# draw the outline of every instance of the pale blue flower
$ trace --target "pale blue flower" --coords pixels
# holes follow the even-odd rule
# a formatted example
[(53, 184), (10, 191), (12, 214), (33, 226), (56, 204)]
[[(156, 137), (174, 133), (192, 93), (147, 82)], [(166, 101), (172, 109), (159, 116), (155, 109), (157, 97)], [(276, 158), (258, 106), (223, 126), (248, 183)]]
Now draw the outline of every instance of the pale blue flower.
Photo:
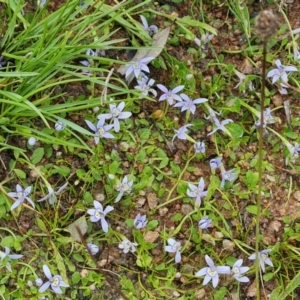
[(204, 117), (206, 118), (205, 119), (209, 120), (208, 119), (213, 122), (216, 117), (217, 119), (217, 114), (218, 116), (222, 113), (221, 112), (217, 112), (215, 111), (210, 107), (208, 107), (209, 115)]
[(289, 87), (287, 86), (282, 82), (278, 85), (280, 86), (277, 86), (278, 88), (279, 93), (283, 95), (287, 95), (288, 93), (287, 88)]
[(66, 182), (65, 184), (60, 187), (57, 191), (54, 191), (53, 189), (50, 185), (46, 188), (48, 188), (48, 194), (44, 197), (37, 201), (37, 202), (41, 202), (47, 200), (48, 200), (50, 205), (53, 205), (57, 198), (56, 196), (58, 195), (67, 187), (68, 183)]
[(228, 131), (225, 126), (226, 125), (229, 123), (233, 122), (233, 120), (231, 119), (226, 119), (220, 122), (216, 117), (213, 119), (215, 126), (214, 130), (209, 133), (208, 136), (211, 135), (217, 131), (220, 130), (226, 133), (228, 132)]
[(199, 141), (194, 144), (194, 148), (196, 153), (205, 153), (205, 143), (200, 141)]
[(171, 238), (168, 239), (168, 244), (169, 245), (165, 246), (165, 251), (169, 252), (170, 253), (175, 253), (175, 263), (179, 263), (181, 260), (181, 255), (180, 251), (182, 248), (181, 244), (180, 242), (175, 240)]
[(143, 27), (147, 33), (151, 36), (155, 34), (156, 33), (158, 33), (158, 27), (155, 25), (153, 25), (149, 26), (147, 21), (145, 17), (142, 15), (140, 15), (141, 20), (143, 24)]
[(295, 146), (291, 145), (293, 144), (287, 143), (287, 147), (290, 153), (290, 158), (291, 162), (295, 163), (295, 159), (298, 159), (299, 158), (300, 146), (296, 141), (294, 145)]
[(132, 72), (137, 79), (138, 79), (142, 71), (147, 72), (149, 73), (150, 71), (147, 65), (150, 62), (155, 58), (153, 57), (147, 57), (142, 59), (141, 59), (132, 63), (133, 64), (128, 65), (128, 67), (125, 74), (126, 78), (128, 78), (131, 76)]
[(47, 0), (37, 0), (37, 5), (39, 8), (43, 8), (47, 2)]
[(232, 169), (227, 171), (224, 169), (222, 170), (221, 171), (222, 179), (221, 184), (221, 188), (223, 188), (225, 184), (225, 181), (233, 182), (237, 177), (237, 173), (234, 172), (235, 169)]
[(300, 53), (298, 49), (298, 45), (297, 44), (293, 46), (294, 58), (294, 60), (296, 60), (300, 59)]
[(36, 280), (35, 278), (35, 282), (36, 286), (40, 287), (43, 283), (43, 280), (41, 278), (37, 278)]
[(167, 100), (170, 105), (174, 105), (172, 104), (176, 101), (182, 101), (181, 97), (178, 95), (176, 94), (179, 92), (183, 89), (184, 89), (184, 85), (182, 85), (178, 86), (171, 90), (170, 90), (163, 85), (161, 84), (157, 84), (157, 86), (163, 93), (158, 100), (158, 101), (162, 101)]
[(197, 46), (203, 50), (206, 50), (206, 45), (211, 41), (214, 36), (215, 35), (211, 34), (206, 33), (202, 35), (200, 39), (199, 40), (196, 36), (194, 39), (194, 43), (195, 42)]
[(181, 107), (181, 110), (182, 112), (188, 110), (186, 111), (190, 111), (193, 115), (194, 114), (196, 110), (196, 105), (194, 104), (198, 104), (203, 103), (208, 101), (208, 99), (204, 98), (200, 98), (193, 100), (188, 96), (185, 94), (181, 94), (180, 96), (182, 99), (183, 100), (178, 102), (173, 106), (176, 107)]
[(136, 246), (138, 246), (138, 244), (137, 243), (133, 243), (131, 242), (126, 238), (125, 237), (121, 243), (120, 243), (118, 247), (120, 248), (118, 249), (122, 249), (124, 253), (128, 253), (129, 251), (133, 253), (136, 251)]
[[(263, 115), (264, 126), (263, 124), (264, 129), (268, 124), (274, 124), (276, 120), (275, 119), (271, 114), (271, 112), (270, 108), (266, 108), (263, 113), (264, 117)], [(259, 127), (261, 123), (260, 116), (260, 112), (259, 115), (259, 119), (255, 122), (255, 126), (258, 127)]]
[[(4, 260), (5, 260), (5, 265), (6, 269), (10, 272), (12, 272), (12, 269), (9, 261), (12, 259), (19, 259), (23, 257), (23, 255), (15, 254), (10, 254), (10, 248), (6, 247), (3, 248), (5, 248), (5, 252), (0, 251), (0, 265), (1, 267)], [(7, 258), (5, 257), (9, 258), (6, 260), (5, 259)]]
[(115, 201), (115, 202), (119, 202), (125, 193), (129, 193), (131, 190), (132, 184), (133, 186), (133, 181), (128, 181), (128, 179), (127, 174), (123, 179), (121, 183), (118, 183), (115, 189), (116, 189), (119, 193)]
[(56, 275), (52, 277), (51, 272), (48, 266), (47, 265), (43, 265), (43, 269), (45, 276), (49, 279), (40, 287), (39, 292), (39, 293), (43, 293), (44, 292), (51, 286), (52, 290), (57, 294), (62, 294), (62, 291), (60, 287), (69, 287), (69, 285), (63, 281), (62, 277), (60, 275)]
[(228, 266), (215, 266), (213, 260), (207, 255), (205, 255), (205, 259), (208, 266), (203, 268), (196, 273), (195, 276), (205, 276), (203, 283), (203, 285), (205, 285), (211, 280), (212, 280), (212, 284), (214, 288), (218, 285), (219, 279), (219, 274), (230, 274), (230, 267)]
[(298, 71), (298, 69), (294, 66), (284, 66), (282, 65), (280, 60), (278, 58), (275, 62), (275, 66), (276, 64), (277, 68), (273, 69), (268, 72), (267, 77), (272, 77), (272, 84), (273, 84), (279, 80), (281, 79), (284, 82), (288, 82), (288, 77), (289, 73), (288, 72)]
[(104, 118), (105, 119), (113, 119), (114, 123), (113, 125), (115, 132), (119, 132), (120, 128), (120, 124), (119, 120), (128, 118), (133, 114), (130, 112), (123, 112), (123, 110), (125, 107), (125, 102), (122, 102), (117, 105), (117, 106), (114, 104), (109, 104), (110, 108), (110, 113), (106, 114), (102, 114), (97, 117), (100, 120)]
[[(263, 250), (259, 252), (258, 253), (259, 257), (259, 261), (260, 267), (263, 272), (265, 272), (265, 264), (266, 264), (273, 267), (273, 263), (272, 262), (268, 256), (268, 253), (272, 251), (272, 249), (265, 249), (267, 250)], [(254, 253), (248, 258), (251, 260), (255, 260), (256, 258), (256, 254)]]
[(6, 66), (7, 66), (8, 62), (7, 64), (7, 60), (6, 62), (4, 57), (0, 55), (0, 68), (2, 68)]
[(211, 170), (216, 170), (216, 169), (221, 167), (222, 165), (222, 157), (217, 157), (215, 158), (210, 160), (210, 166)]
[(102, 229), (106, 234), (108, 231), (108, 224), (105, 218), (107, 214), (113, 210), (115, 209), (113, 207), (108, 205), (103, 211), (103, 205), (99, 202), (94, 200), (94, 202), (93, 203), (95, 208), (93, 209), (89, 209), (88, 208), (87, 213), (92, 216), (90, 218), (91, 222), (98, 222), (100, 221)]
[[(233, 88), (235, 89), (239, 87), (239, 86), (243, 84), (246, 79), (246, 75), (236, 70), (234, 70), (235, 74), (238, 76), (239, 80), (238, 84)], [(247, 84), (250, 91), (253, 91), (254, 90), (254, 86), (252, 82), (251, 81), (247, 81)]]
[(147, 80), (141, 79), (143, 80), (138, 80), (137, 79), (138, 85), (134, 88), (141, 91), (141, 94), (144, 95), (139, 97), (142, 98), (144, 97), (142, 96), (148, 96), (149, 93), (152, 93), (153, 97), (155, 97), (157, 96), (157, 92), (152, 88), (151, 87), (154, 83), (155, 81), (152, 79), (151, 78), (148, 82), (148, 78)]
[(55, 123), (55, 130), (58, 131), (63, 131), (65, 129), (66, 125), (63, 121), (59, 120)]
[(198, 223), (198, 227), (201, 229), (206, 229), (210, 227), (212, 223), (212, 220), (207, 217), (209, 216), (204, 216), (203, 219), (202, 217)]
[(189, 187), (187, 191), (187, 195), (193, 198), (196, 198), (196, 202), (199, 207), (201, 204), (201, 199), (207, 196), (207, 191), (204, 191), (204, 186), (205, 186), (203, 178), (200, 178), (199, 182), (198, 187), (194, 185), (189, 183), (188, 185)]
[(172, 145), (173, 143), (173, 142), (176, 137), (180, 139), (186, 140), (187, 139), (187, 135), (186, 132), (188, 131), (188, 127), (193, 126), (192, 124), (189, 124), (185, 125), (181, 127), (177, 130), (175, 128), (175, 134), (172, 139)]
[(92, 255), (94, 255), (98, 253), (99, 251), (99, 247), (96, 245), (92, 243), (87, 243), (87, 246), (89, 250), (90, 250)]
[(35, 139), (37, 138), (31, 137), (28, 139), (28, 145), (33, 146), (35, 145), (37, 140)]
[(140, 229), (144, 228), (147, 224), (148, 223), (146, 215), (143, 215), (143, 216), (139, 213), (138, 213), (134, 220), (134, 226), (136, 229)]
[[(95, 50), (91, 49), (87, 49), (85, 55), (86, 53), (86, 56), (96, 57), (101, 56), (105, 56), (105, 52), (106, 51), (97, 49)], [(91, 65), (92, 60), (90, 59), (85, 59), (80, 61), (79, 61), (83, 66), (88, 67)], [(84, 73), (91, 74), (91, 71), (89, 70), (83, 70)]]
[(88, 126), (95, 134), (94, 138), (95, 144), (98, 144), (99, 142), (100, 137), (102, 137), (108, 139), (112, 139), (115, 137), (107, 131), (114, 127), (114, 125), (104, 125), (105, 121), (105, 118), (101, 117), (103, 118), (100, 118), (96, 126), (92, 123), (90, 121), (86, 120), (85, 121)]
[(251, 268), (247, 267), (243, 267), (242, 265), (243, 263), (243, 259), (238, 259), (234, 264), (232, 268), (232, 272), (233, 276), (237, 281), (247, 283), (245, 282), (249, 282), (249, 278), (245, 276), (241, 276), (243, 275), (243, 273), (249, 272), (247, 271)]
[(11, 207), (11, 210), (15, 209), (17, 207), (23, 203), (25, 199), (33, 206), (31, 207), (35, 207), (34, 203), (33, 202), (28, 196), (30, 194), (32, 187), (30, 186), (24, 189), (23, 191), (23, 189), (18, 183), (16, 186), (16, 192), (9, 192), (8, 195), (13, 198), (17, 199), (13, 204)]

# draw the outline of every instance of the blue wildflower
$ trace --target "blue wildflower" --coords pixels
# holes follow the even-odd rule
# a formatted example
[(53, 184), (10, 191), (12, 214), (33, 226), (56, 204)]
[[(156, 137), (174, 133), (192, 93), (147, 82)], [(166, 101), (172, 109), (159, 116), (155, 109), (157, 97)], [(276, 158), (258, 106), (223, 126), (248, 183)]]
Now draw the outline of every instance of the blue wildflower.
[(168, 240), (168, 244), (169, 245), (165, 246), (165, 251), (169, 252), (170, 253), (175, 253), (175, 263), (179, 263), (181, 260), (181, 255), (180, 251), (182, 247), (180, 242), (175, 240), (171, 238), (169, 238)]
[(156, 33), (158, 33), (158, 27), (155, 25), (151, 25), (149, 26), (147, 21), (145, 17), (142, 15), (140, 15), (141, 20), (143, 25), (143, 27), (147, 33), (151, 36), (155, 34)]
[(161, 84), (157, 84), (157, 86), (163, 93), (158, 100), (158, 101), (162, 101), (167, 100), (170, 105), (174, 105), (172, 104), (176, 101), (182, 101), (181, 97), (178, 95), (176, 94), (179, 92), (183, 89), (184, 89), (184, 85), (182, 85), (178, 86), (171, 90), (166, 87), (165, 86)]
[(193, 126), (192, 124), (189, 124), (185, 125), (181, 127), (177, 130), (175, 130), (175, 134), (172, 139), (172, 145), (173, 143), (173, 142), (176, 137), (180, 139), (186, 140), (187, 139), (187, 135), (186, 132), (188, 131), (188, 127)]
[(125, 75), (126, 78), (128, 78), (131, 76), (132, 72), (137, 79), (138, 79), (142, 71), (147, 72), (149, 73), (150, 71), (147, 65), (150, 62), (155, 58), (153, 57), (148, 57), (141, 59), (132, 63), (133, 64), (128, 65)]
[(17, 199), (13, 205), (11, 206), (11, 210), (15, 209), (17, 207), (22, 204), (25, 200), (25, 199), (33, 206), (31, 207), (35, 207), (35, 206), (32, 200), (27, 196), (30, 194), (32, 187), (30, 186), (24, 189), (18, 184), (16, 186), (16, 192), (9, 192), (8, 195), (13, 198), (15, 198)]
[(212, 280), (212, 284), (214, 288), (218, 285), (219, 279), (219, 274), (230, 274), (230, 267), (228, 266), (215, 266), (213, 260), (207, 255), (205, 255), (205, 259), (208, 266), (203, 268), (196, 273), (195, 276), (205, 276), (203, 283), (203, 285), (205, 285), (211, 280)]
[[(268, 256), (268, 253), (272, 251), (272, 249), (265, 249), (267, 250), (263, 250), (259, 252), (258, 253), (259, 259), (259, 263), (262, 271), (265, 272), (265, 264), (266, 264), (273, 267), (273, 263), (272, 262)], [(251, 260), (255, 260), (256, 258), (256, 254), (254, 253), (248, 258)]]
[(138, 213), (134, 220), (134, 226), (136, 229), (140, 229), (144, 228), (147, 224), (148, 223), (146, 215), (143, 215), (143, 216), (139, 213)]
[(95, 208), (93, 209), (89, 209), (88, 208), (87, 213), (92, 216), (90, 218), (91, 222), (96, 222), (100, 221), (103, 231), (107, 233), (108, 231), (108, 224), (105, 218), (107, 214), (113, 210), (115, 209), (113, 207), (108, 205), (103, 211), (103, 205), (99, 202), (94, 200), (94, 202), (93, 203)]
[(273, 69), (268, 72), (267, 77), (272, 77), (272, 84), (273, 84), (279, 80), (281, 80), (284, 82), (288, 82), (288, 77), (289, 73), (288, 72), (298, 71), (298, 69), (294, 66), (284, 66), (282, 65), (280, 60), (278, 58), (275, 62), (275, 64), (277, 68)]
[(43, 293), (44, 292), (51, 286), (52, 290), (57, 294), (62, 294), (62, 291), (60, 287), (69, 287), (69, 285), (63, 281), (62, 277), (60, 275), (56, 275), (52, 277), (51, 272), (48, 266), (47, 265), (43, 265), (43, 269), (45, 276), (49, 279), (40, 287), (39, 292), (39, 293)]
[(187, 191), (188, 196), (193, 197), (191, 198), (196, 198), (196, 203), (199, 207), (201, 204), (201, 199), (207, 196), (207, 191), (204, 191), (204, 182), (203, 178), (200, 178), (199, 182), (198, 187), (192, 184), (188, 183), (189, 188)]
[(117, 184), (116, 189), (119, 193), (115, 201), (115, 202), (119, 202), (125, 193), (129, 193), (133, 184), (133, 181), (128, 181), (128, 179), (127, 175), (123, 178), (122, 182)]
[(101, 136), (102, 137), (108, 139), (113, 139), (114, 137), (113, 135), (108, 132), (114, 125), (104, 125), (105, 121), (105, 118), (101, 117), (103, 118), (100, 118), (96, 127), (94, 124), (87, 120), (85, 120), (86, 123), (91, 130), (94, 131), (95, 135), (94, 140), (96, 145), (97, 144), (98, 144)]
[(133, 114), (130, 112), (123, 112), (123, 110), (125, 106), (125, 102), (121, 102), (117, 106), (113, 104), (109, 104), (110, 108), (110, 113), (106, 114), (102, 114), (97, 117), (97, 118), (101, 120), (102, 118), (107, 119), (113, 119), (114, 123), (113, 125), (115, 132), (119, 132), (120, 128), (120, 124), (119, 120), (128, 118)]
[(200, 98), (193, 100), (188, 96), (185, 94), (181, 94), (180, 96), (182, 99), (183, 100), (178, 102), (173, 106), (176, 107), (181, 107), (181, 110), (182, 112), (187, 110), (193, 114), (194, 114), (196, 110), (196, 105), (194, 104), (198, 104), (203, 103), (208, 101), (208, 99), (204, 98)]

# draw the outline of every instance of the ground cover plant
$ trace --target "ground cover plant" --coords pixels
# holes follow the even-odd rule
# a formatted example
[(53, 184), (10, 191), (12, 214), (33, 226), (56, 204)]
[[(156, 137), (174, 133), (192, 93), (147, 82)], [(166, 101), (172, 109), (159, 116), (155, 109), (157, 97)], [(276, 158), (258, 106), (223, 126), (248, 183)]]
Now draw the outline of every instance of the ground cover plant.
[(9, 1), (0, 3), (1, 28), (0, 57), (0, 299), (299, 299), (299, 216), (300, 198), (299, 183), (299, 78), (298, 15), (300, 4), (286, 1), (146, 1), (69, 1)]

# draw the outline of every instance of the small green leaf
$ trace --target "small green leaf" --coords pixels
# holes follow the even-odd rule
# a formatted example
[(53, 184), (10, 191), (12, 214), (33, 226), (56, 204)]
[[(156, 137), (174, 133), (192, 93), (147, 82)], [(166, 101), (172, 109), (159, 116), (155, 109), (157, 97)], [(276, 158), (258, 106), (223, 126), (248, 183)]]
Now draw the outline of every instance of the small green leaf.
[(250, 205), (246, 207), (247, 212), (251, 213), (252, 214), (257, 215), (257, 206), (253, 205)]
[(177, 221), (181, 221), (183, 217), (181, 213), (177, 213), (171, 217), (171, 221), (172, 220), (176, 222)]
[(298, 134), (294, 132), (286, 132), (285, 135), (285, 137), (287, 137), (291, 139), (297, 139), (298, 138)]
[(169, 158), (165, 157), (167, 158), (163, 158), (160, 163), (159, 167), (160, 169), (166, 167), (167, 166), (169, 162)]
[(258, 182), (258, 172), (254, 172), (250, 170), (249, 169), (246, 173), (245, 179), (245, 183), (251, 191), (257, 184)]
[(140, 129), (139, 132), (140, 137), (141, 141), (142, 144), (146, 142), (149, 138), (151, 133), (150, 129), (144, 128), (142, 129)]
[(158, 221), (157, 220), (153, 220), (151, 221), (147, 224), (147, 228), (148, 230), (152, 230), (156, 228), (157, 228), (158, 224)]
[(109, 173), (112, 174), (116, 174), (119, 168), (120, 164), (119, 162), (115, 161), (113, 161), (109, 166)]
[(80, 273), (79, 272), (75, 272), (74, 274), (73, 272), (71, 279), (73, 284), (76, 284), (80, 282), (81, 278)]
[(7, 236), (3, 238), (2, 237), (1, 243), (0, 243), (2, 247), (6, 247), (4, 246), (11, 248), (12, 244), (13, 246), (14, 241), (14, 237), (12, 236)]
[(44, 148), (38, 147), (40, 148), (35, 149), (35, 150), (32, 155), (31, 158), (31, 160), (32, 164), (36, 164), (40, 162), (42, 159), (44, 155)]
[(79, 254), (75, 254), (71, 257), (74, 257), (72, 258), (79, 262), (84, 262), (84, 258), (80, 255)]
[(70, 173), (70, 168), (69, 168), (66, 166), (54, 166), (54, 168), (56, 172), (57, 173), (64, 177), (68, 176)]
[(244, 132), (243, 127), (241, 125), (233, 123), (229, 123), (226, 127), (230, 132), (232, 136), (235, 140), (239, 139), (243, 136)]
[(19, 169), (15, 169), (13, 170), (19, 178), (24, 179), (26, 178), (26, 173), (23, 171)]
[(221, 300), (225, 298), (223, 297), (225, 297), (227, 293), (227, 289), (224, 287), (222, 287), (218, 289), (214, 294), (214, 300)]
[(44, 222), (39, 218), (36, 218), (36, 221), (37, 225), (43, 232), (47, 232), (46, 226)]
[(265, 282), (267, 282), (274, 278), (274, 273), (265, 273), (267, 274), (263, 275), (263, 278)]

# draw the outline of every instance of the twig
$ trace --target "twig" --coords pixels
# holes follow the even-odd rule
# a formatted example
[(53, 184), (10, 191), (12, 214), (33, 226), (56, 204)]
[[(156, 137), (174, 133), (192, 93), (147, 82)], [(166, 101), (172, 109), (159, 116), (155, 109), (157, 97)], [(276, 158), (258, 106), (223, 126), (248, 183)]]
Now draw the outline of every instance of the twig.
[(114, 68), (112, 68), (109, 72), (106, 78), (104, 87), (102, 92), (100, 101), (100, 105), (103, 106), (103, 104), (107, 102), (107, 93), (108, 85), (110, 78), (111, 77), (114, 70)]
[(4, 169), (4, 170), (8, 170), (7, 169), (0, 155), (0, 160), (2, 165)]

